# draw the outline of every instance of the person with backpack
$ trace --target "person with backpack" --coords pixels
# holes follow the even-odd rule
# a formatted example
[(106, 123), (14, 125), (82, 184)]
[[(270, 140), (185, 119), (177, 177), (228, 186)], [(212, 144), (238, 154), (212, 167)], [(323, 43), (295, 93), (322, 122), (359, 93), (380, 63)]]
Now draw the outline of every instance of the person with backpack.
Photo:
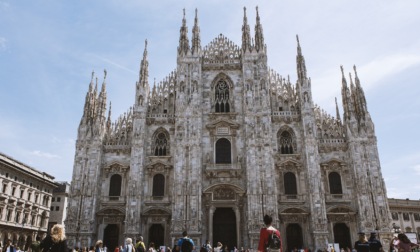
[(280, 232), (272, 226), (272, 217), (268, 215), (265, 215), (263, 219), (264, 223), (266, 227), (261, 229), (260, 232), (260, 237), (259, 241), (258, 252), (281, 252), (282, 250), (281, 243), (281, 239)]
[(145, 252), (146, 248), (145, 249), (145, 245), (143, 241), (143, 236), (141, 236), (140, 235), (139, 240), (136, 244), (135, 249), (136, 247), (137, 252)]
[(178, 240), (178, 245), (180, 248), (180, 252), (192, 252), (192, 251), (194, 248), (194, 243), (192, 239), (188, 237), (188, 235), (187, 231), (185, 231), (182, 233), (183, 237)]

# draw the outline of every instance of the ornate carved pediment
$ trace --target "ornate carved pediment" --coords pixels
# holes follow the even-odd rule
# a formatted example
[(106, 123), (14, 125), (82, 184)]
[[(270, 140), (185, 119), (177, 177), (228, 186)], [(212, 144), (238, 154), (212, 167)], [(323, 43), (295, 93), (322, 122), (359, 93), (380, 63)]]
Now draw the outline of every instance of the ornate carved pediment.
[(115, 208), (106, 208), (99, 210), (97, 213), (98, 216), (121, 216), (125, 215), (125, 209)]
[(223, 67), (225, 65), (240, 65), (241, 53), (240, 48), (231, 41), (221, 34), (217, 37), (208, 45), (203, 48), (203, 68), (204, 66), (208, 67), (214, 65), (219, 65)]
[(235, 200), (236, 196), (235, 191), (229, 188), (223, 187), (219, 188), (218, 188), (213, 191), (213, 200)]
[(216, 184), (218, 185), (213, 185), (209, 187), (204, 190), (204, 194), (211, 195), (211, 200), (214, 201), (236, 201), (238, 197), (237, 196), (241, 197), (241, 196), (245, 194), (245, 190), (237, 186), (233, 185), (221, 184)]
[(106, 166), (105, 165), (104, 171), (106, 176), (109, 176), (109, 174), (118, 174), (122, 175), (128, 172), (129, 168), (129, 166), (128, 164), (126, 165), (123, 164), (118, 162), (114, 162), (110, 164)]
[(330, 207), (332, 208), (327, 209), (327, 213), (334, 213), (351, 214), (355, 214), (355, 211), (352, 209), (348, 207), (344, 206), (333, 206), (335, 207)]
[(212, 135), (234, 135), (236, 134), (236, 130), (241, 126), (237, 123), (228, 119), (222, 118), (218, 118), (220, 119), (217, 119), (213, 122), (206, 125), (207, 129), (211, 132)]
[(292, 208), (288, 207), (290, 208), (286, 208), (280, 213), (283, 214), (309, 214), (307, 213), (309, 212), (304, 209), (293, 207)]
[(333, 158), (333, 159), (330, 160), (326, 162), (321, 163), (321, 167), (325, 170), (336, 171), (341, 171), (345, 169), (346, 167), (346, 163), (341, 160)]
[(299, 160), (298, 156), (294, 156), (292, 157), (288, 157), (282, 160), (276, 164), (276, 167), (281, 170), (290, 171), (300, 171), (302, 167), (302, 165), (300, 161)]
[(153, 216), (166, 216), (171, 215), (171, 210), (170, 210), (163, 208), (159, 208), (153, 207), (145, 210), (142, 214), (142, 215)]

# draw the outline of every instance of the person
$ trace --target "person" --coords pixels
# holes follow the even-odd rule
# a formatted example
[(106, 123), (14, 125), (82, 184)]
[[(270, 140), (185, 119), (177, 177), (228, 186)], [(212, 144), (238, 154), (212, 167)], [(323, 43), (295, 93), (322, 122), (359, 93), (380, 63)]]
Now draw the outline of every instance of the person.
[(411, 252), (412, 250), (412, 249), (420, 247), (418, 246), (420, 245), (411, 242), (405, 234), (401, 233), (399, 233), (397, 237), (398, 237), (398, 239), (394, 244), (396, 251), (401, 252)]
[[(258, 248), (258, 252), (266, 252), (269, 245), (269, 240), (271, 236), (272, 235), (276, 235), (280, 242), (281, 240), (280, 232), (272, 226), (272, 217), (268, 215), (265, 215), (263, 219), (264, 223), (266, 226), (265, 228), (261, 228)], [(279, 244), (279, 248), (282, 252), (281, 245), (281, 244)]]
[[(187, 231), (183, 231), (182, 235), (184, 236), (178, 240), (178, 246), (180, 247), (180, 251), (183, 252), (191, 252), (194, 248), (194, 243), (192, 239), (188, 237), (188, 235)], [(184, 247), (183, 245), (184, 243)], [(187, 244), (188, 243), (190, 244)]]
[(11, 239), (7, 239), (6, 242), (7, 243), (3, 246), (2, 251), (3, 252), (16, 252), (16, 248), (12, 245), (12, 243)]
[(172, 252), (180, 252), (180, 247), (176, 244), (175, 244), (172, 250)]
[(206, 242), (204, 246), (206, 248), (207, 252), (211, 252), (212, 251), (212, 247), (209, 240), (206, 240)]
[(369, 243), (366, 239), (365, 234), (364, 232), (360, 232), (358, 233), (359, 237), (359, 240), (355, 242), (355, 246), (354, 246), (357, 252), (370, 252), (370, 248)]
[(132, 243), (132, 239), (131, 238), (127, 238), (126, 240), (126, 244), (124, 248), (124, 252), (135, 252), (135, 249)]
[(95, 252), (95, 247), (94, 246), (90, 246), (89, 251), (90, 252)]
[(44, 252), (67, 252), (67, 241), (66, 239), (64, 226), (59, 224), (55, 224), (51, 229), (51, 231), (49, 235), (48, 235), (41, 241), (40, 246), (40, 250)]
[(221, 242), (217, 242), (217, 246), (214, 248), (214, 252), (223, 252), (223, 246)]
[(95, 252), (104, 252), (103, 243), (103, 241), (101, 240), (97, 240), (96, 244), (95, 245)]
[(368, 242), (369, 242), (370, 252), (383, 252), (383, 248), (381, 242), (376, 238), (376, 234), (375, 232), (371, 232)]
[(40, 249), (40, 244), (41, 238), (40, 236), (36, 236), (36, 240), (33, 242), (32, 243), (30, 246), (32, 252), (38, 252), (42, 251)]
[(143, 241), (143, 236), (141, 236), (140, 235), (139, 240), (136, 244), (135, 249), (136, 247), (137, 252), (145, 252), (146, 248), (145, 249), (145, 245)]
[(155, 246), (154, 242), (151, 242), (149, 245), (149, 247), (148, 252), (156, 252), (156, 249), (153, 247)]

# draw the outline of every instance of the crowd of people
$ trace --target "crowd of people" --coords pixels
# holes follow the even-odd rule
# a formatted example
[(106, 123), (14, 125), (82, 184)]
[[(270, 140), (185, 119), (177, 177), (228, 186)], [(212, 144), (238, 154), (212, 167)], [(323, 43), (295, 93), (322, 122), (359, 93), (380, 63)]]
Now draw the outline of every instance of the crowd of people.
[[(178, 240), (171, 249), (169, 246), (165, 247), (156, 248), (152, 241), (147, 248), (143, 241), (143, 237), (140, 236), (136, 244), (133, 244), (132, 238), (126, 238), (124, 246), (118, 246), (112, 251), (108, 250), (104, 245), (103, 240), (98, 240), (94, 246), (80, 248), (68, 249), (64, 228), (62, 225), (57, 224), (52, 227), (50, 233), (41, 241), (41, 237), (36, 237), (36, 239), (29, 248), (29, 252), (199, 252), (250, 252), (250, 249), (238, 248), (229, 249), (228, 246), (218, 242), (213, 248), (209, 240), (200, 246), (196, 246), (191, 238), (188, 237), (187, 231), (182, 232), (183, 237)], [(260, 237), (257, 252), (283, 252), (280, 232), (272, 226), (272, 216), (265, 215), (263, 220), (266, 227), (260, 229)], [(319, 250), (316, 252), (380, 252), (385, 251), (375, 232), (371, 233), (367, 240), (364, 232), (360, 232), (358, 241), (356, 241), (353, 248), (342, 248), (338, 251), (332, 246), (323, 250)], [(390, 243), (389, 252), (420, 252), (419, 248), (419, 244), (412, 243), (405, 233), (399, 233)], [(25, 252), (19, 248), (13, 245), (11, 240), (7, 239), (3, 247), (0, 247), (0, 252)], [(312, 252), (308, 249), (299, 249), (295, 248), (289, 252)]]

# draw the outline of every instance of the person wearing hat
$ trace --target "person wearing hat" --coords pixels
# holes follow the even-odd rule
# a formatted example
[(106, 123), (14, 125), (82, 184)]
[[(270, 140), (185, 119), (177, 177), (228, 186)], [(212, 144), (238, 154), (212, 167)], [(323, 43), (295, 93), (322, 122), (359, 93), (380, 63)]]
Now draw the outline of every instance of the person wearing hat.
[(381, 242), (376, 238), (376, 234), (375, 232), (371, 232), (369, 240), (368, 240), (370, 248), (370, 252), (383, 252), (383, 248)]
[(358, 233), (359, 237), (359, 240), (355, 242), (355, 246), (354, 246), (357, 252), (370, 252), (370, 248), (369, 243), (366, 239), (365, 234), (364, 232), (360, 232)]

